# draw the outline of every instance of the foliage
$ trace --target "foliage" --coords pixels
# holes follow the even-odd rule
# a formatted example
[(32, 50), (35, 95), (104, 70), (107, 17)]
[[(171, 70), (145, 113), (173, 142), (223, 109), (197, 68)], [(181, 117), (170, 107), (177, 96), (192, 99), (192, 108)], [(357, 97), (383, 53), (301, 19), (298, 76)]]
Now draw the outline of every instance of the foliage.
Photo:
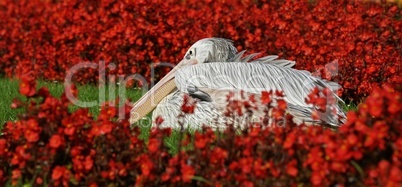
[[(0, 141), (0, 183), (9, 182), (13, 185), (27, 184), (38, 185), (47, 184), (69, 186), (125, 186), (134, 184), (138, 186), (168, 186), (172, 185), (225, 186), (235, 185), (250, 186), (295, 186), (303, 184), (314, 186), (342, 185), (365, 186), (401, 186), (402, 154), (402, 85), (387, 85), (375, 88), (372, 94), (359, 106), (358, 111), (349, 111), (347, 123), (335, 130), (319, 126), (298, 126), (292, 123), (291, 117), (285, 113), (286, 103), (272, 109), (272, 119), (286, 119), (286, 125), (275, 123), (266, 129), (264, 123), (256, 124), (237, 133), (231, 123), (221, 136), (208, 128), (195, 132), (194, 137), (189, 133), (182, 133), (177, 154), (169, 154), (168, 146), (163, 143), (163, 138), (171, 135), (171, 129), (153, 129), (147, 142), (139, 138), (139, 127), (130, 128), (127, 120), (116, 120), (118, 108), (105, 105), (96, 120), (90, 116), (87, 109), (79, 109), (71, 113), (68, 110), (69, 101), (64, 93), (59, 100), (50, 95), (45, 87), (36, 92), (22, 88), (35, 88), (35, 81), (25, 78), (21, 84), (21, 93), (30, 98), (28, 102), (14, 102), (15, 107), (25, 107), (28, 112), (15, 122), (8, 122), (5, 126)], [(251, 97), (244, 100), (232, 100), (228, 106), (226, 115), (245, 113), (256, 101)], [(283, 103), (279, 93), (264, 92), (262, 102), (270, 106), (272, 102)], [(194, 106), (190, 100), (186, 99), (187, 103), (183, 103), (183, 115), (191, 114)], [(321, 100), (314, 91), (309, 97), (309, 102), (319, 104)], [(74, 85), (69, 91), (77, 95)], [(159, 117), (156, 122), (161, 123), (163, 119)]]

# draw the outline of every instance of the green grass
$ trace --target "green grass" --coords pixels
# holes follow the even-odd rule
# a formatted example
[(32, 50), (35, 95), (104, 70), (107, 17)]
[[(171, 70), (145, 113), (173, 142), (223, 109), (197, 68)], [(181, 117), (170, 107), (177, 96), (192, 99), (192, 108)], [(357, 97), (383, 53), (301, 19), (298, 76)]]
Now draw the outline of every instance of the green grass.
[(349, 103), (342, 103), (341, 106), (344, 111), (356, 111), (358, 107), (358, 104), (351, 102), (347, 102)]
[(15, 120), (17, 116), (17, 114), (22, 113), (25, 111), (21, 109), (15, 110), (16, 109), (11, 109), (11, 104), (14, 98), (18, 98), (22, 100), (25, 99), (19, 94), (18, 87), (18, 81), (14, 80), (4, 79), (6, 78), (0, 78), (0, 128), (6, 121)]
[[(90, 112), (95, 118), (98, 116), (101, 104), (107, 101), (113, 101), (120, 96), (124, 94), (126, 98), (132, 101), (138, 100), (141, 96), (141, 90), (135, 89), (126, 88), (125, 92), (119, 93), (119, 85), (108, 85), (103, 88), (99, 88), (93, 85), (77, 85), (78, 93), (78, 101), (81, 101), (84, 105), (81, 107), (88, 108)], [(22, 113), (25, 111), (22, 109), (11, 109), (11, 104), (14, 98), (18, 98), (26, 102), (26, 97), (19, 95), (19, 81), (14, 79), (0, 78), (0, 125), (4, 124), (7, 121), (12, 121), (17, 119), (17, 115)], [(64, 84), (59, 82), (52, 82), (38, 81), (37, 89), (38, 89), (44, 86), (48, 88), (50, 93), (54, 96), (58, 98), (63, 94), (64, 90)], [(73, 111), (79, 108), (79, 106), (72, 105), (69, 111)], [(101, 95), (105, 95), (105, 99), (103, 101), (98, 98), (100, 98), (100, 93), (106, 93)], [(93, 102), (92, 104), (88, 102)]]

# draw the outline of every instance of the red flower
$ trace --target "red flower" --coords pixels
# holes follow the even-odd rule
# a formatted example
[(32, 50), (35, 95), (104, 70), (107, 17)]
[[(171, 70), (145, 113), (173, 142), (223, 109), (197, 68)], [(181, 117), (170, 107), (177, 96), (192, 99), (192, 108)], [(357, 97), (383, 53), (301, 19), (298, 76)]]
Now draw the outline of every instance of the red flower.
[(250, 181), (245, 181), (241, 183), (241, 186), (248, 187), (254, 187), (254, 183)]
[(11, 177), (12, 181), (12, 185), (15, 186), (17, 185), (18, 181), (21, 177), (22, 176), (21, 174), (21, 170), (19, 169), (13, 169), (12, 172)]
[(99, 126), (100, 134), (106, 134), (110, 133), (113, 129), (113, 124), (110, 124), (109, 122), (105, 122)]
[(65, 128), (64, 129), (64, 134), (69, 136), (73, 136), (75, 132), (76, 128), (73, 126), (69, 126)]
[(150, 153), (155, 153), (159, 150), (161, 142), (160, 141), (160, 140), (153, 138), (149, 140), (148, 143), (148, 149)]
[(256, 176), (257, 177), (262, 179), (266, 177), (267, 175), (267, 170), (271, 165), (268, 163), (264, 162), (261, 158), (257, 158), (254, 162), (253, 166), (253, 170)]
[(206, 147), (207, 142), (208, 144), (208, 139), (204, 138), (196, 138), (195, 145), (195, 147), (199, 149), (204, 149), (202, 148)]
[(286, 166), (286, 171), (290, 176), (295, 177), (297, 176), (298, 172), (297, 166), (297, 162), (294, 158), (293, 160), (289, 162)]
[(390, 103), (388, 107), (388, 111), (392, 114), (394, 114), (398, 113), (401, 109), (402, 107), (395, 102), (391, 102), (393, 103)]
[(141, 170), (143, 176), (150, 176), (151, 174), (151, 172), (154, 166), (154, 163), (145, 155), (142, 156), (137, 158), (141, 158), (140, 166)]
[(71, 173), (65, 166), (55, 166), (52, 171), (51, 179), (53, 180), (55, 185), (60, 185), (60, 183), (64, 186), (68, 186), (68, 183), (70, 179)]
[(195, 100), (190, 100), (190, 97), (188, 95), (184, 95), (183, 99), (183, 103), (181, 107), (181, 111), (182, 111), (187, 114), (191, 114), (194, 113), (195, 105)]
[(367, 130), (366, 135), (367, 133), (367, 136), (364, 142), (364, 146), (374, 148), (372, 147), (379, 145), (377, 146), (381, 149), (385, 149), (384, 148), (385, 141), (384, 138), (388, 136), (388, 131), (389, 127), (387, 126), (385, 121), (378, 121), (376, 122), (375, 123), (373, 129)]
[(261, 100), (262, 104), (268, 104), (272, 101), (271, 98), (272, 92), (262, 91), (261, 94)]
[(390, 170), (390, 175), (389, 177), (390, 181), (388, 182), (392, 182), (391, 181), (395, 184), (397, 184), (395, 185), (401, 184), (402, 180), (400, 176), (402, 175), (402, 170), (400, 166), (399, 167), (395, 165), (393, 166), (392, 166)]
[(163, 123), (164, 119), (160, 116), (158, 116), (155, 120), (155, 124), (157, 125), (161, 125)]
[(26, 152), (27, 150), (27, 146), (25, 145), (21, 146), (19, 146), (15, 148), (15, 154), (12, 156), (11, 161), (11, 165), (18, 165), (20, 169), (21, 168), (25, 167), (26, 161), (27, 161), (32, 158), (30, 157), (32, 156), (31, 154)]
[(73, 157), (80, 155), (82, 150), (85, 149), (81, 146), (75, 146), (71, 148), (70, 155)]
[(64, 173), (67, 169), (63, 166), (56, 166), (53, 170), (52, 175), (52, 179), (55, 180), (59, 180), (64, 174)]
[(98, 115), (98, 120), (103, 121), (101, 120), (109, 121), (109, 119), (111, 119), (115, 117), (116, 117), (117, 113), (117, 109), (108, 105), (104, 105), (106, 106), (102, 106), (99, 116)]
[(6, 140), (1, 138), (0, 141), (0, 156), (5, 155), (3, 154), (7, 153), (8, 149), (7, 151), (7, 144)]
[(296, 140), (297, 136), (294, 131), (292, 134), (292, 132), (288, 134), (285, 141), (284, 141), (283, 145), (285, 149), (288, 149), (292, 147)]
[(4, 172), (1, 168), (0, 170), (0, 181), (3, 181), (5, 179)]
[(46, 97), (50, 96), (50, 93), (48, 88), (46, 87), (41, 87), (38, 91), (38, 95), (44, 98), (48, 98)]
[(15, 170), (12, 170), (12, 177), (10, 177), (14, 180), (19, 179), (21, 176), (21, 170), (17, 169), (13, 169)]
[(193, 176), (194, 176), (195, 172), (195, 169), (192, 167), (188, 165), (184, 164), (182, 164), (181, 167), (181, 173), (183, 182), (185, 182), (186, 183), (191, 181)]
[(21, 81), (19, 85), (20, 89), (21, 90), (19, 90), (21, 94), (26, 96), (29, 97), (34, 96), (32, 95), (36, 94), (36, 84), (35, 79), (32, 74), (33, 73), (28, 73), (22, 76), (21, 77)]
[(39, 185), (43, 184), (43, 179), (41, 177), (37, 177), (35, 181), (37, 185), (38, 183)]
[(62, 142), (62, 139), (60, 135), (56, 134), (52, 136), (49, 141), (49, 146), (52, 148), (56, 149), (61, 146)]
[(223, 164), (225, 160), (228, 156), (228, 152), (225, 150), (219, 147), (214, 148), (211, 152), (210, 163), (215, 164)]
[(321, 110), (325, 111), (326, 109), (327, 103), (327, 99), (325, 98), (317, 98), (315, 102), (316, 106), (318, 106), (320, 110)]
[(241, 169), (244, 174), (248, 173), (252, 171), (252, 167), (253, 159), (251, 158), (241, 158), (239, 161), (239, 163), (241, 167)]
[(93, 166), (94, 163), (92, 158), (90, 156), (86, 156), (85, 158), (84, 165), (84, 169), (87, 171), (91, 170)]
[(39, 134), (41, 130), (42, 129), (38, 126), (38, 122), (34, 119), (31, 118), (26, 121), (25, 121), (24, 125), (26, 125), (25, 128), (24, 135), (28, 142), (35, 142), (39, 140)]
[(214, 132), (210, 129), (208, 129), (205, 133), (195, 132), (195, 147), (199, 149), (204, 149), (208, 144), (208, 143), (212, 142), (215, 138), (215, 136)]
[(31, 118), (27, 120), (26, 123), (27, 128), (34, 131), (39, 131), (41, 129), (38, 125), (38, 122), (34, 119)]
[(11, 104), (11, 108), (15, 109), (18, 108), (19, 108), (23, 106), (23, 103), (18, 98), (14, 98)]
[(282, 100), (281, 100), (276, 101), (278, 102), (278, 108), (282, 110), (286, 110), (287, 109), (287, 105), (286, 101)]
[(345, 172), (347, 168), (344, 166), (346, 165), (340, 162), (332, 162), (331, 164), (331, 168), (333, 171), (340, 172)]
[(354, 134), (350, 134), (349, 136), (348, 134), (347, 141), (351, 147), (352, 146), (353, 146), (357, 144), (359, 140), (358, 139), (356, 135)]
[(323, 176), (318, 172), (313, 172), (310, 179), (311, 183), (316, 186), (321, 185), (323, 181)]
[(27, 140), (27, 141), (32, 143), (38, 141), (39, 139), (39, 133), (29, 130), (25, 130), (27, 131), (24, 131), (24, 135)]
[(100, 129), (99, 125), (98, 125), (95, 123), (93, 123), (89, 132), (87, 135), (89, 138), (92, 138), (100, 135), (101, 133), (100, 134)]

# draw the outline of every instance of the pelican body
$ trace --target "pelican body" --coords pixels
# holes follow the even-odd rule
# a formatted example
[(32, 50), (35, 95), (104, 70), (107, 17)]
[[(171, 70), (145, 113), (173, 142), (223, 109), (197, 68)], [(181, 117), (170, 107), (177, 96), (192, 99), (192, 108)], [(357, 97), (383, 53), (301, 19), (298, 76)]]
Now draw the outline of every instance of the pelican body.
[(294, 61), (277, 59), (276, 54), (252, 60), (257, 54), (248, 55), (243, 57), (245, 51), (238, 52), (231, 41), (223, 38), (206, 38), (198, 41), (189, 48), (181, 62), (135, 103), (131, 111), (130, 123), (135, 123), (153, 110), (152, 121), (159, 116), (164, 119), (160, 127), (169, 127), (176, 128), (180, 127), (177, 116), (181, 113), (181, 106), (185, 95), (194, 96), (198, 101), (195, 107), (194, 113), (185, 115), (182, 124), (186, 128), (198, 128), (204, 125), (214, 128), (222, 128), (227, 120), (224, 116), (227, 93), (240, 93), (239, 91), (259, 97), (262, 91), (280, 91), (284, 93), (284, 99), (287, 105), (287, 111), (293, 115), (295, 123), (325, 123), (334, 126), (338, 126), (347, 118), (337, 102), (329, 106), (330, 111), (335, 111), (335, 114), (329, 112), (321, 115), (320, 119), (312, 119), (312, 112), (316, 109), (311, 105), (306, 103), (305, 99), (312, 90), (317, 87), (321, 90), (329, 88), (331, 96), (338, 101), (343, 101), (334, 93), (340, 86), (335, 83), (313, 76), (307, 71), (293, 69)]

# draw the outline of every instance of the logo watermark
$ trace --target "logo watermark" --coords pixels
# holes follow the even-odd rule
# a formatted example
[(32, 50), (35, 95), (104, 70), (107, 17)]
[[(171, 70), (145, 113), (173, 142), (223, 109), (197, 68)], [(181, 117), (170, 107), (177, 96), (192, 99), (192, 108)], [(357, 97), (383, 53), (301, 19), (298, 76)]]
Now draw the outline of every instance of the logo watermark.
[[(286, 102), (303, 101), (314, 87), (318, 85), (324, 87), (328, 86), (335, 91), (337, 84), (332, 84), (327, 81), (323, 81), (319, 78), (310, 78), (313, 77), (320, 77), (324, 69), (326, 78), (334, 77), (338, 75), (338, 61), (335, 60), (325, 65), (323, 69), (319, 69), (312, 73), (305, 71), (295, 71), (288, 68), (283, 68), (283, 71), (278, 71), (279, 69), (263, 71), (265, 70), (257, 71), (242, 77), (239, 75), (245, 75), (245, 73), (233, 73), (224, 72), (214, 71), (214, 73), (189, 75), (181, 73), (183, 79), (176, 81), (176, 86), (180, 91), (188, 93), (187, 87), (196, 85), (213, 100), (213, 105), (208, 105), (223, 111), (228, 103), (226, 99), (227, 94), (234, 91), (244, 90), (248, 93), (259, 95), (263, 91), (275, 91), (280, 90), (284, 92)], [(79, 63), (72, 67), (67, 73), (64, 82), (67, 97), (72, 104), (81, 107), (91, 107), (100, 106), (107, 102), (112, 106), (121, 106), (128, 105), (131, 109), (136, 102), (129, 102), (129, 98), (127, 93), (127, 89), (134, 89), (128, 87), (128, 82), (136, 82), (142, 85), (142, 89), (138, 89), (142, 96), (146, 94), (150, 88), (155, 85), (157, 68), (169, 68), (174, 69), (177, 64), (164, 62), (150, 64), (150, 82), (148, 82), (146, 77), (138, 73), (130, 75), (122, 75), (106, 74), (107, 71), (111, 71), (116, 69), (116, 64), (102, 61), (97, 63), (93, 62), (85, 62)], [(99, 75), (98, 80), (99, 84), (98, 89), (99, 91), (98, 100), (90, 101), (84, 101), (75, 97), (70, 88), (73, 83), (73, 77), (80, 71), (84, 71), (88, 69), (93, 69), (97, 70)], [(163, 107), (163, 103), (159, 103), (155, 92), (150, 94), (151, 105), (159, 107)], [(150, 126), (154, 119), (146, 116), (137, 123), (142, 126)], [(119, 107), (118, 114), (119, 119), (125, 119), (126, 107)], [(112, 101), (107, 101), (106, 93), (109, 93), (109, 98), (115, 98), (116, 88), (117, 87), (118, 104)], [(175, 108), (171, 108), (168, 110), (180, 110), (181, 102), (174, 105), (169, 105), (169, 107), (176, 106)], [(201, 110), (195, 109), (197, 113), (208, 110), (208, 107)], [(234, 121), (241, 123), (245, 120), (240, 118)], [(328, 113), (324, 111), (320, 114), (327, 117)], [(182, 101), (182, 99), (172, 99), (172, 102)], [(282, 120), (281, 124), (286, 125), (286, 120)], [(332, 110), (332, 106), (328, 106), (327, 111)], [(176, 119), (178, 116), (168, 116)], [(246, 63), (250, 66), (254, 63)], [(326, 95), (330, 99), (332, 95)], [(255, 118), (250, 121), (258, 121)], [(169, 93), (164, 93), (165, 97)], [(260, 63), (259, 66), (264, 67)]]

